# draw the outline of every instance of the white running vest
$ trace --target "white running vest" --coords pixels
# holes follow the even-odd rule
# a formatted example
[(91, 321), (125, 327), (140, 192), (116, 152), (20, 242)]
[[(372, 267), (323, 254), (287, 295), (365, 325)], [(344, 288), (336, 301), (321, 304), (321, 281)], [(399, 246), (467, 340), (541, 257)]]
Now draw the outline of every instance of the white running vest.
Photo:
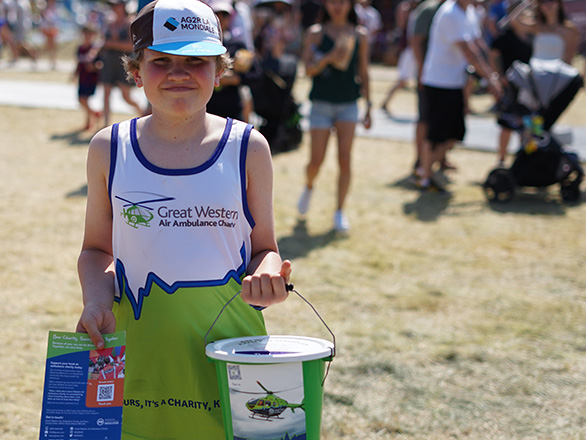
[(135, 320), (140, 318), (143, 301), (147, 301), (153, 282), (170, 294), (181, 288), (225, 285), (231, 277), (239, 282), (250, 260), (250, 235), (254, 222), (248, 209), (246, 195), (245, 162), (251, 126), (228, 118), (221, 140), (212, 156), (202, 165), (189, 169), (162, 169), (149, 162), (143, 155), (137, 141), (136, 128), (137, 118), (118, 124), (117, 135), (113, 131), (109, 190), (113, 213), (113, 252), (116, 265), (116, 292), (118, 300), (124, 289), (133, 307)]

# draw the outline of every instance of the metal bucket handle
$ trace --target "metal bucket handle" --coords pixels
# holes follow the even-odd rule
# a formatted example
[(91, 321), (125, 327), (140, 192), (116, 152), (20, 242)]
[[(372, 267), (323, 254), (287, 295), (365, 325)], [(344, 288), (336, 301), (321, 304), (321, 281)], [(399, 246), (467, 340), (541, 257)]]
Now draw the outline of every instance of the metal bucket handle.
[[(331, 350), (331, 355), (328, 364), (326, 373), (322, 383), (322, 387), (328, 375), (331, 362), (336, 354), (336, 344), (335, 335), (313, 305), (295, 289), (293, 284), (286, 284), (286, 290), (289, 292), (293, 292), (297, 294), (302, 300), (308, 304), (326, 328), (330, 334), (332, 338), (333, 346), (330, 350)], [(210, 333), (213, 328), (226, 308), (234, 299), (240, 295), (241, 291), (238, 291), (233, 297), (229, 299), (225, 305), (224, 305), (215, 319), (212, 323), (206, 334), (204, 338), (204, 347), (208, 346), (207, 345), (207, 340)]]

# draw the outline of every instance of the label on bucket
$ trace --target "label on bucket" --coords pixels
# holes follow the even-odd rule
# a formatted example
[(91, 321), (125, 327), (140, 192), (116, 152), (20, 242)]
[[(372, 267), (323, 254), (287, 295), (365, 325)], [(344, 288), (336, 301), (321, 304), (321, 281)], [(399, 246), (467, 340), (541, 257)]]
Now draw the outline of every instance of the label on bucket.
[(234, 440), (301, 440), (306, 438), (306, 425), (304, 403), (303, 370), (300, 362), (266, 365), (237, 364), (227, 363), (227, 370)]

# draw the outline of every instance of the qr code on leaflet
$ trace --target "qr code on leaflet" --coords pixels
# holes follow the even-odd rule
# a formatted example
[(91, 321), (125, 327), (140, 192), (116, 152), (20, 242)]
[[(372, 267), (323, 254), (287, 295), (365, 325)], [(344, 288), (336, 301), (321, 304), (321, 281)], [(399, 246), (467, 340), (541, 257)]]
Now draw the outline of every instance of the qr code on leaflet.
[(115, 385), (113, 384), (106, 384), (102, 385), (98, 385), (97, 394), (97, 401), (99, 402), (112, 401), (114, 400), (114, 391)]

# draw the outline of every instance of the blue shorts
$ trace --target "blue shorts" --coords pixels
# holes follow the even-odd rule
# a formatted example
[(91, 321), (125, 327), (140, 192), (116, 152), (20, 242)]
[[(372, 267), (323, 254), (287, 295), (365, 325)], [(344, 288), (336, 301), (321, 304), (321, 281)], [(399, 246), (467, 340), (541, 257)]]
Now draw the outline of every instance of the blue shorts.
[(358, 123), (358, 106), (356, 100), (348, 103), (332, 103), (324, 101), (313, 101), (312, 104), (310, 114), (310, 128), (315, 129), (326, 128), (330, 128), (334, 126), (336, 122), (349, 122)]

